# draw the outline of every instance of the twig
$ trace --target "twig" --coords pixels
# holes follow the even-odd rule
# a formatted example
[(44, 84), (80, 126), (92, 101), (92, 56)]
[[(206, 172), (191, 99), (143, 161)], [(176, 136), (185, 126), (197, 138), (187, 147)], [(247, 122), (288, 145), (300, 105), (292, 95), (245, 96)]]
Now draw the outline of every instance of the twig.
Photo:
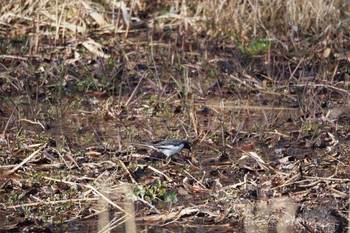
[(89, 184), (85, 185), (87, 187), (90, 189), (106, 201), (110, 204), (118, 209), (124, 213), (124, 214), (129, 215), (124, 209), (112, 201), (96, 189), (96, 188)]
[(80, 198), (78, 199), (61, 200), (53, 201), (37, 202), (33, 203), (19, 204), (21, 205), (8, 206), (5, 208), (13, 208), (11, 209), (26, 207), (42, 205), (47, 205), (58, 204), (70, 202), (94, 201), (99, 200), (99, 198), (84, 198), (80, 199)]
[(145, 76), (142, 76), (139, 81), (137, 85), (133, 91), (129, 98), (124, 105), (127, 106), (128, 106), (130, 102), (136, 93), (136, 92), (138, 89), (141, 83)]
[(9, 55), (0, 55), (0, 58), (7, 59), (15, 59), (27, 61), (29, 59), (25, 57), (24, 57)]
[(148, 166), (148, 168), (155, 172), (160, 174), (164, 176), (167, 180), (168, 182), (172, 182), (173, 180), (168, 176), (162, 172), (151, 166)]
[(124, 162), (119, 159), (119, 163), (124, 170), (129, 176), (133, 184), (137, 184), (136, 180), (134, 179), (129, 170), (124, 163)]
[(183, 172), (185, 173), (197, 182), (202, 188), (207, 189), (202, 183), (190, 174), (186, 171), (184, 170)]
[(20, 119), (17, 121), (22, 122), (22, 121), (26, 122), (36, 125), (38, 125), (43, 129), (45, 130), (45, 127), (38, 121), (32, 121), (28, 119)]
[(45, 144), (39, 148), (39, 149), (35, 151), (30, 155), (22, 161), (22, 162), (12, 169), (11, 170), (4, 173), (5, 176), (9, 175), (13, 173), (26, 163), (35, 157), (42, 149), (46, 147), (46, 144)]
[(17, 108), (17, 107), (16, 105), (12, 112), (8, 120), (2, 133), (5, 138), (5, 134), (9, 125), (11, 120), (14, 113)]

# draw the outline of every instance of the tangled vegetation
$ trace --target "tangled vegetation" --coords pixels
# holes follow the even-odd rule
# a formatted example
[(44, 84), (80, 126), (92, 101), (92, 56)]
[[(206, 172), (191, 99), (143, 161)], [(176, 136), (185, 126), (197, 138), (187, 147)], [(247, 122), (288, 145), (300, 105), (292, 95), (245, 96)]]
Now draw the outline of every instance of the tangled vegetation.
[[(329, 1), (283, 0), (228, 1), (224, 0), (164, 1), (26, 1), (15, 0), (0, 2), (0, 203), (0, 231), (27, 232), (97, 231), (101, 232), (125, 230), (129, 232), (156, 231), (166, 227), (170, 230), (204, 229), (208, 231), (267, 232), (346, 232), (349, 224), (349, 116), (349, 89), (350, 3), (345, 0)], [(169, 161), (157, 152), (133, 147), (130, 142), (152, 141), (164, 138), (180, 138), (192, 141), (193, 151), (179, 154)]]

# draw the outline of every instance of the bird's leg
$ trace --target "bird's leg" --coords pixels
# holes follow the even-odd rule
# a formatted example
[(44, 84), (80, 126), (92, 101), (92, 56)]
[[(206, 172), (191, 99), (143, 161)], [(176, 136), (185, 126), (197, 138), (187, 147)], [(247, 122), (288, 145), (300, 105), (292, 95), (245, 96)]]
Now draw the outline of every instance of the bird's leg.
[(171, 156), (167, 156), (166, 159), (166, 165), (168, 165), (171, 161)]

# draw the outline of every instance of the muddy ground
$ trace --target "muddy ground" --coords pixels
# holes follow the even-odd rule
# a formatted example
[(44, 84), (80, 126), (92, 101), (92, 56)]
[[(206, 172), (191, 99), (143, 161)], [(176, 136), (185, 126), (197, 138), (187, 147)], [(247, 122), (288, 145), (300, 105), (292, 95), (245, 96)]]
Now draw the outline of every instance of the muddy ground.
[[(78, 40), (70, 41), (53, 46), (48, 38), (42, 38), (38, 52), (29, 52), (28, 37), (8, 38), (2, 34), (0, 47), (0, 138), (0, 232), (94, 232), (98, 231), (127, 232), (180, 232), (346, 232), (349, 224), (349, 158), (350, 125), (349, 58), (344, 53), (341, 57), (334, 47), (313, 41), (306, 49), (286, 49), (279, 43), (255, 40), (264, 48), (253, 53), (256, 45), (246, 44), (245, 49), (223, 37), (209, 38), (204, 35), (183, 34), (165, 29), (151, 31), (144, 25), (137, 25), (124, 36), (98, 32), (89, 34), (92, 41), (100, 41), (102, 48), (98, 53)], [(184, 150), (169, 161), (160, 153), (131, 145), (132, 142), (150, 142), (167, 138), (187, 139), (193, 146), (191, 151)], [(296, 41), (285, 38), (284, 44), (292, 44)], [(345, 39), (344, 48), (350, 45)]]

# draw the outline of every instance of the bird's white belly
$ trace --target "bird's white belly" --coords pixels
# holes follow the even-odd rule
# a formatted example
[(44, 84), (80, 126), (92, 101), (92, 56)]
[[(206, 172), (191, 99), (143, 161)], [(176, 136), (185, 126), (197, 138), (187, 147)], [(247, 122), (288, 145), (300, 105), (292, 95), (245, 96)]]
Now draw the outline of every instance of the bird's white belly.
[(174, 154), (178, 153), (183, 149), (184, 145), (176, 146), (167, 145), (167, 146), (161, 148), (161, 150), (158, 150), (167, 156), (170, 156)]

